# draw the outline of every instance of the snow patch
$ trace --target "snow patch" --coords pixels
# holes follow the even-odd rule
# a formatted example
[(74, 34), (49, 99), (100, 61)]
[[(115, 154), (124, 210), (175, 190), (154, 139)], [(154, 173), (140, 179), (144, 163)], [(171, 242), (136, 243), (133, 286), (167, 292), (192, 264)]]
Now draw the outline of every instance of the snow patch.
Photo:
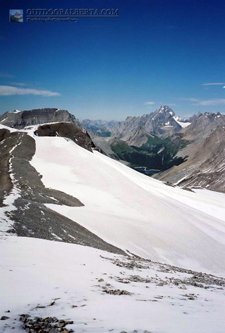
[(172, 118), (183, 128), (189, 127), (188, 126), (192, 123), (190, 122), (182, 122), (179, 117), (175, 116)]

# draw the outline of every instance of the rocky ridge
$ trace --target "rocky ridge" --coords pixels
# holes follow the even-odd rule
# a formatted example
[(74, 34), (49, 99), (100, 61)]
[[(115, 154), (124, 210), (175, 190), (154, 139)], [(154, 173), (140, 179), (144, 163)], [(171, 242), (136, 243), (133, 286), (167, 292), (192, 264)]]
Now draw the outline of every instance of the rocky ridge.
[(67, 110), (63, 110), (55, 108), (43, 108), (41, 109), (36, 109), (21, 111), (16, 110), (7, 112), (0, 116), (0, 121), (3, 125), (17, 129), (23, 129), (24, 127), (38, 125), (47, 123), (58, 122), (67, 122), (72, 123), (84, 131), (84, 129), (74, 115), (70, 114)]

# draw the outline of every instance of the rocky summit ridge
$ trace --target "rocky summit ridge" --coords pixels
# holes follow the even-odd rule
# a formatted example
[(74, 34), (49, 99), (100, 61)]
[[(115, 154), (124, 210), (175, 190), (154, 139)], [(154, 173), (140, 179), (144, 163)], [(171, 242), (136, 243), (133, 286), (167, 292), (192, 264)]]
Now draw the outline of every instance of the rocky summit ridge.
[(30, 126), (41, 124), (56, 122), (68, 122), (72, 123), (78, 127), (83, 128), (79, 122), (74, 115), (73, 115), (66, 110), (63, 110), (55, 108), (39, 108), (41, 109), (36, 109), (20, 111), (16, 110), (7, 112), (0, 116), (0, 123), (6, 126), (11, 127), (18, 129), (21, 129), (25, 127)]

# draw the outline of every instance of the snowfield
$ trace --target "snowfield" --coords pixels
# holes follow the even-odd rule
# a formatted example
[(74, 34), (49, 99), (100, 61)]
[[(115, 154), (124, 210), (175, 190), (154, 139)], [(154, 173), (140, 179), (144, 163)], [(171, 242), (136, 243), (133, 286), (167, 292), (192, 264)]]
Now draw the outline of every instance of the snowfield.
[[(43, 184), (47, 187), (65, 192), (79, 199), (85, 205), (81, 207), (74, 207), (46, 204), (50, 209), (58, 212), (83, 226), (103, 239), (127, 252), (128, 256), (117, 255), (85, 246), (16, 236), (5, 232), (13, 222), (6, 213), (18, 209), (14, 205), (15, 200), (21, 196), (14, 177), (12, 166), (14, 148), (10, 150), (9, 171), (13, 186), (11, 193), (3, 199), (5, 206), (0, 208), (1, 231), (0, 238), (0, 300), (0, 333), (25, 332), (20, 315), (29, 315), (30, 323), (38, 318), (55, 317), (59, 320), (70, 320), (71, 324), (66, 324), (66, 329), (79, 333), (104, 333), (108, 332), (125, 333), (223, 333), (225, 329), (225, 279), (203, 273), (206, 272), (225, 277), (225, 195), (207, 190), (195, 190), (195, 193), (167, 186), (97, 152), (91, 153), (68, 139), (59, 137), (36, 137), (33, 132), (35, 127), (25, 130), (36, 142), (36, 151), (31, 163), (42, 176)], [(131, 256), (131, 252), (143, 258)]]
[[(78, 333), (84, 332), (101, 333), (112, 331), (116, 333), (123, 332), (131, 333), (135, 332), (142, 333), (146, 332), (157, 333), (188, 333), (192, 332), (205, 333), (223, 333), (225, 326), (224, 289), (216, 285), (208, 286), (204, 284), (205, 288), (177, 282), (179, 280), (184, 280), (193, 275), (163, 267), (155, 263), (137, 261), (132, 269), (132, 262), (122, 256), (112, 254), (91, 248), (76, 245), (30, 238), (12, 237), (0, 240), (1, 255), (0, 262), (1, 277), (0, 292), (1, 297), (0, 316), (7, 316), (8, 320), (0, 320), (0, 333), (23, 332), (22, 323), (19, 319), (19, 314), (29, 314), (32, 318), (39, 317), (43, 318), (50, 317), (66, 320), (72, 320), (73, 324), (69, 324), (66, 328)], [(118, 290), (128, 293), (126, 294), (118, 295)]]
[(159, 181), (150, 178), (131, 169), (124, 165), (97, 152), (92, 153), (80, 147), (68, 139), (57, 137), (35, 137), (36, 143), (36, 152), (31, 163), (42, 176), (44, 186), (60, 190), (77, 198), (83, 203), (85, 207), (71, 207), (48, 204), (50, 208), (80, 224), (106, 241), (120, 248), (145, 258), (178, 266), (221, 275), (225, 276), (225, 194), (199, 190), (194, 193), (177, 188), (173, 188), (165, 185)]

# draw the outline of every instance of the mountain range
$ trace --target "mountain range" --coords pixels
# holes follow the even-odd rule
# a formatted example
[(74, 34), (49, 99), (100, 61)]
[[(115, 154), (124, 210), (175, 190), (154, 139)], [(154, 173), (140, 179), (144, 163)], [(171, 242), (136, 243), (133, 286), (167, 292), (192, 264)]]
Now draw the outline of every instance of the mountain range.
[[(102, 138), (113, 152), (112, 141), (148, 156), (160, 155), (164, 150), (168, 153), (171, 141), (176, 147), (172, 156), (184, 160), (177, 166), (156, 175), (162, 177), (172, 177), (175, 168), (180, 168), (184, 162), (193, 166), (193, 175), (200, 168), (202, 173), (213, 173), (212, 167), (216, 169), (214, 180), (223, 175), (224, 116), (220, 114), (199, 114), (191, 121), (178, 119), (168, 107), (162, 107), (153, 115), (127, 120), (130, 124), (129, 130), (123, 134), (123, 123), (112, 126), (111, 133), (120, 133), (120, 137), (102, 137), (91, 134), (68, 111), (56, 109), (45, 109), (8, 112), (0, 117), (0, 241), (1, 253), (0, 270), (4, 280), (0, 287), (4, 300), (0, 307), (2, 315), (0, 325), (1, 330), (8, 333), (13, 329), (31, 331), (37, 329), (44, 331), (62, 329), (68, 333), (67, 324), (75, 332), (105, 332), (112, 329), (116, 332), (183, 332), (187, 333), (194, 329), (202, 330), (197, 313), (204, 319), (203, 331), (210, 333), (210, 329), (220, 332), (224, 323), (221, 311), (224, 298), (225, 274), (225, 246), (224, 239), (225, 205), (224, 194), (217, 192), (216, 185), (213, 192), (206, 190), (202, 179), (197, 189), (190, 183), (180, 185), (191, 190), (187, 191), (177, 186), (168, 186), (161, 181), (145, 175), (108, 156), (92, 141), (92, 137)], [(145, 143), (136, 147), (129, 144), (138, 138), (131, 129), (141, 124), (144, 118), (154, 119), (140, 132)], [(157, 314), (162, 312), (166, 318), (162, 321)], [(123, 307), (118, 315), (118, 301)], [(149, 314), (153, 312), (155, 318), (149, 321)], [(130, 132), (129, 143), (124, 140)], [(199, 154), (202, 162), (201, 166), (197, 161)]]
[[(154, 112), (138, 117), (129, 117), (123, 122), (114, 121), (86, 120), (80, 122), (68, 111), (55, 108), (36, 109), (27, 111), (19, 111), (7, 112), (0, 117), (0, 124), (18, 129), (34, 125), (51, 123), (50, 128), (39, 128), (39, 135), (62, 136), (78, 140), (80, 145), (85, 145), (90, 149), (94, 147), (106, 155), (114, 159), (119, 160), (134, 169), (161, 180), (172, 186), (176, 185), (186, 188), (206, 188), (224, 193), (225, 189), (224, 178), (224, 139), (225, 115), (218, 113), (199, 113), (188, 119), (183, 119), (175, 115), (174, 111), (167, 106), (163, 106)], [(82, 135), (76, 135), (76, 127), (81, 131)], [(63, 125), (59, 127), (59, 123), (68, 123)]]
[(122, 161), (137, 170), (149, 175), (154, 174), (154, 177), (170, 184), (188, 188), (196, 187), (225, 192), (224, 177), (224, 139), (225, 115), (219, 113), (199, 113), (188, 119), (183, 119), (175, 115), (174, 111), (167, 106), (162, 106), (157, 110), (149, 114), (137, 117), (129, 117), (123, 122), (116, 124), (111, 128), (110, 136), (102, 138), (98, 132), (90, 133), (92, 139), (99, 148), (109, 156)]

